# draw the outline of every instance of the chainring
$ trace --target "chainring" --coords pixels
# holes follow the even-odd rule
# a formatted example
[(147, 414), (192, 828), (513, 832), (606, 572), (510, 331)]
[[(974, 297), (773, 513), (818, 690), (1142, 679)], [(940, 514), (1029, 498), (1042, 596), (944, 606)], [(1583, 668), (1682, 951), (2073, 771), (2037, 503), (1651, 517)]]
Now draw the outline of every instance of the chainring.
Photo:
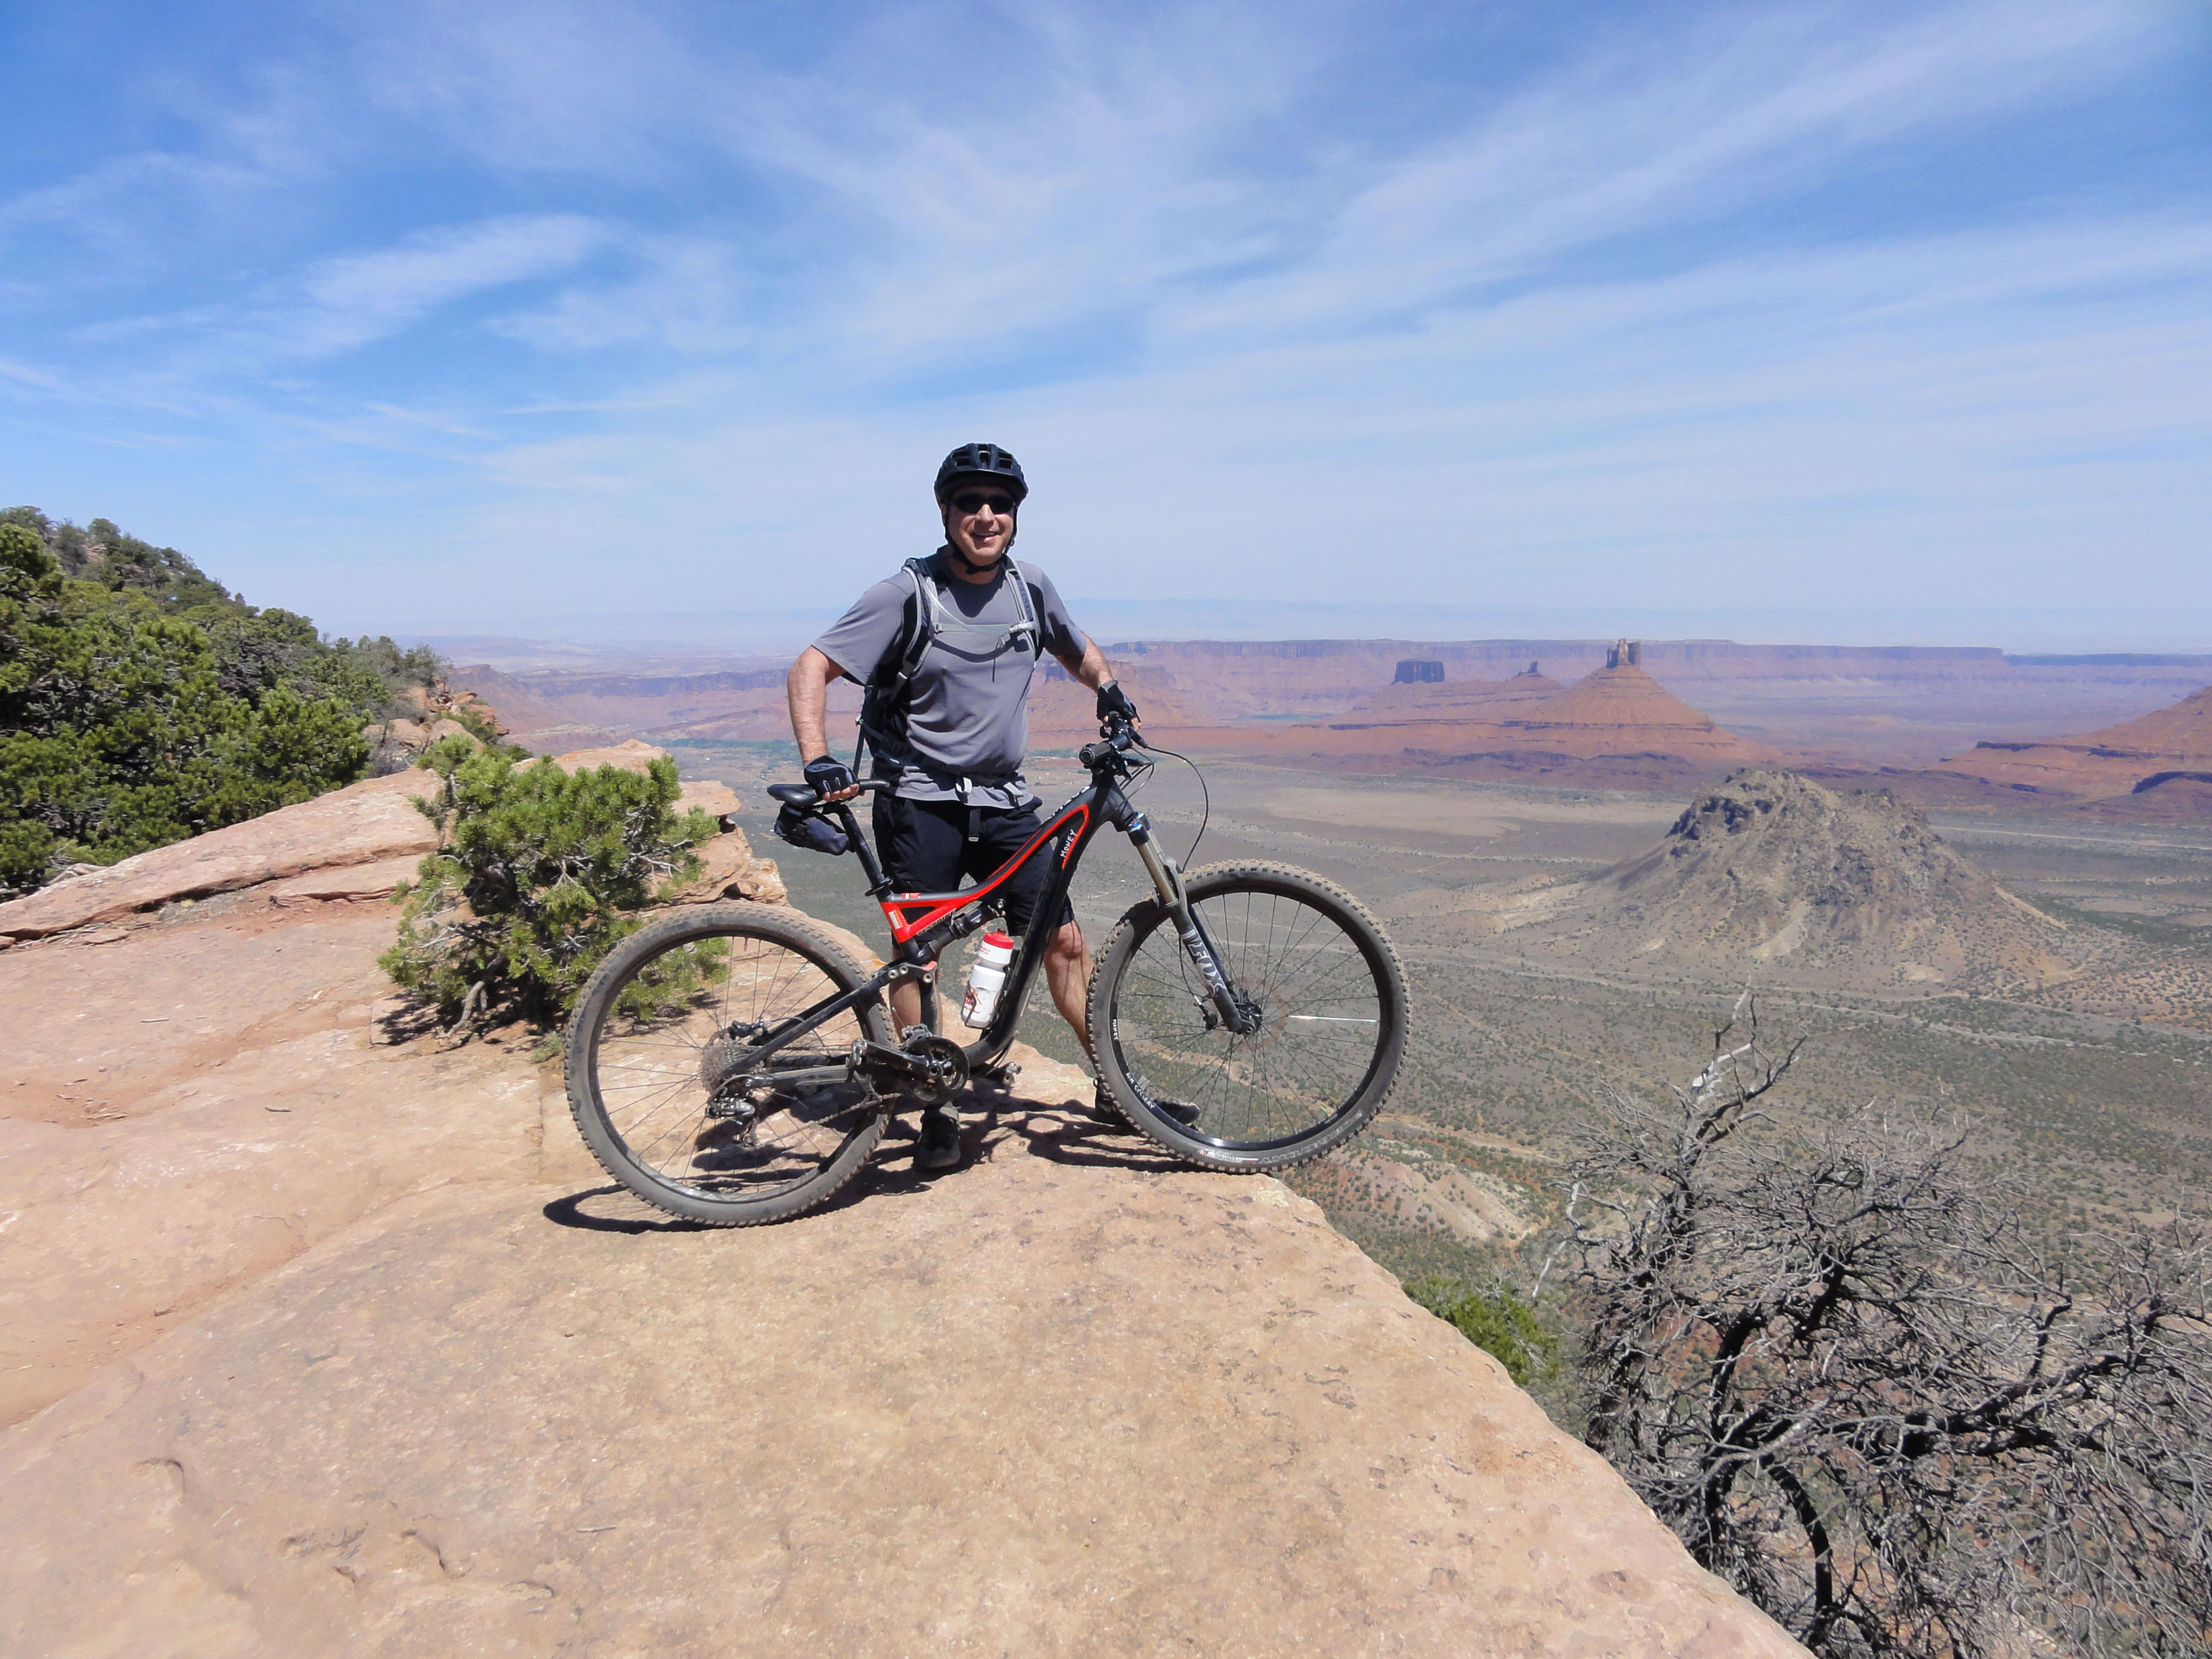
[(967, 1084), (969, 1073), (966, 1054), (962, 1047), (947, 1037), (924, 1030), (911, 1030), (901, 1046), (906, 1054), (928, 1066), (929, 1077), (902, 1079), (900, 1090), (926, 1106), (941, 1105), (955, 1097)]

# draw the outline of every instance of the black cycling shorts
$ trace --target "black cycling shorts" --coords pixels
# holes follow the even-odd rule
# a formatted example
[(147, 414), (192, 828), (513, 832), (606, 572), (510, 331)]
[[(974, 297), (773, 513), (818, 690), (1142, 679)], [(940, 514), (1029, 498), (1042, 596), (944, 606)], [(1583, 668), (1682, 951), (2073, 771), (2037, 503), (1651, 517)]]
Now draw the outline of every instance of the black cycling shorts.
[[(970, 810), (957, 801), (913, 800), (885, 794), (875, 797), (872, 821), (878, 853), (895, 891), (951, 892), (961, 887), (963, 877), (979, 882), (994, 873), (1035, 836), (1042, 825), (1036, 809), (980, 809), (977, 841), (966, 841)], [(1009, 927), (1017, 936), (1027, 934), (1052, 854), (1042, 849), (1011, 876), (1000, 889)], [(1060, 924), (1074, 921), (1073, 907), (1063, 898)]]

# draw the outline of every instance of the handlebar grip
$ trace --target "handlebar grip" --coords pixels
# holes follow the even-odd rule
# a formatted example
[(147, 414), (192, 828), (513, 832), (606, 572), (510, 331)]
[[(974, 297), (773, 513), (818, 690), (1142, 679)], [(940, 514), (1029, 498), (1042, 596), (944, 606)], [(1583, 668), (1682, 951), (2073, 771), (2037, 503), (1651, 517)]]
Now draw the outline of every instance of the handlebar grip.
[(1118, 715), (1112, 715), (1104, 723), (1101, 741), (1084, 747), (1079, 753), (1079, 762), (1087, 769), (1093, 768), (1110, 755), (1127, 751), (1139, 741), (1134, 731), (1127, 720)]

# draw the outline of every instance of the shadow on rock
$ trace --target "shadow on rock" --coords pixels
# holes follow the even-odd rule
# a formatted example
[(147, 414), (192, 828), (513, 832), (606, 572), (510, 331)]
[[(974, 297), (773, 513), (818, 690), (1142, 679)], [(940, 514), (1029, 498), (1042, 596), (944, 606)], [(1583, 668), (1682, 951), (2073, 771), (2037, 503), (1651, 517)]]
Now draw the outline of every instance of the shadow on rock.
[(629, 1234), (709, 1231), (702, 1224), (652, 1209), (617, 1184), (578, 1192), (545, 1204), (540, 1212), (556, 1225), (580, 1230)]
[[(1043, 1108), (1010, 1100), (1003, 1109), (985, 1105), (963, 1127), (963, 1141), (969, 1141), (972, 1156), (988, 1160), (1000, 1147), (1018, 1137), (1031, 1154), (1058, 1164), (1153, 1173), (1189, 1170), (1194, 1166), (1168, 1152), (1132, 1127), (1097, 1121), (1072, 1109)], [(975, 1126), (984, 1132), (980, 1146), (969, 1139)]]
[[(788, 1223), (827, 1216), (868, 1201), (919, 1196), (942, 1181), (957, 1178), (971, 1165), (994, 1160), (1001, 1147), (1016, 1144), (1032, 1155), (1061, 1164), (1164, 1174), (1193, 1167), (1125, 1127), (1096, 1121), (1073, 1109), (1043, 1106), (993, 1092), (996, 1099), (970, 1097), (961, 1116), (961, 1137), (966, 1156), (961, 1164), (941, 1171), (922, 1170), (915, 1164), (919, 1114), (902, 1111), (894, 1117), (869, 1164), (826, 1201), (786, 1219)], [(704, 1224), (659, 1212), (618, 1185), (585, 1189), (544, 1205), (542, 1213), (557, 1226), (627, 1234), (708, 1231)]]

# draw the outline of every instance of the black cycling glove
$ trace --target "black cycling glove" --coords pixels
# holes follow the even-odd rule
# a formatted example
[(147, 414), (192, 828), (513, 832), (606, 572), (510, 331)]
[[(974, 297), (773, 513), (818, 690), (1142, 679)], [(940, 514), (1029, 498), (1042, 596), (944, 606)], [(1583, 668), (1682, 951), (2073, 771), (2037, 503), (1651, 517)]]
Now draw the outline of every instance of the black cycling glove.
[(1103, 721), (1115, 715), (1133, 723), (1138, 718), (1136, 707), (1117, 682), (1110, 681), (1098, 688), (1097, 694), (1097, 717)]
[(831, 756), (825, 754), (806, 763), (803, 769), (804, 779), (823, 797), (852, 787), (855, 781), (848, 768)]

